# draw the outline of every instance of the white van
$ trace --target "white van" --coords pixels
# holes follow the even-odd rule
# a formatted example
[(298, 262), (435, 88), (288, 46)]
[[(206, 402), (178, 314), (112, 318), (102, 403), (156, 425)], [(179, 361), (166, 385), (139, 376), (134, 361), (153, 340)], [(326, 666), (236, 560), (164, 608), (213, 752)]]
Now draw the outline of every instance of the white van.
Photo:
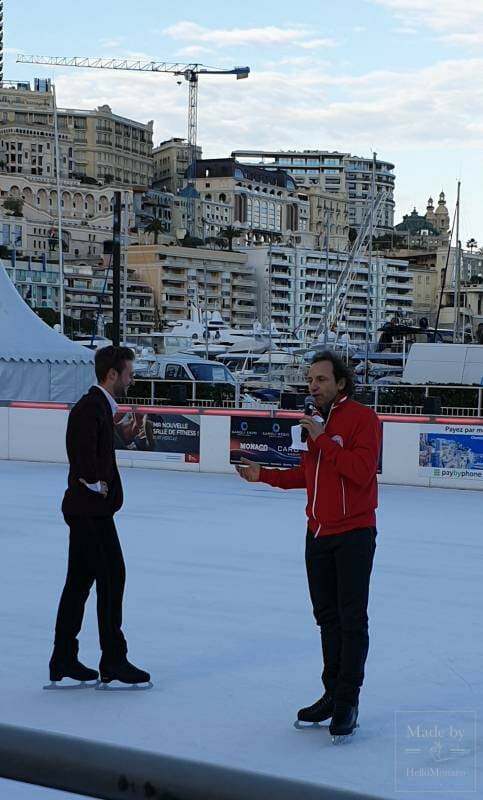
[(402, 383), (423, 384), (448, 384), (483, 385), (483, 345), (477, 345), (434, 343), (419, 343), (415, 342), (409, 351), (402, 378)]

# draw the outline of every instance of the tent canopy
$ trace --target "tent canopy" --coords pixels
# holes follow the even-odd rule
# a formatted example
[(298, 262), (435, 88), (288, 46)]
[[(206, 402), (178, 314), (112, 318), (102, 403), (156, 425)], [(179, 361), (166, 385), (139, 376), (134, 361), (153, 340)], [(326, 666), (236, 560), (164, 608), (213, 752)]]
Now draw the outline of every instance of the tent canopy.
[(20, 296), (0, 261), (0, 400), (77, 402), (81, 395), (95, 382), (94, 363), (94, 353), (87, 348), (71, 341), (44, 323), (30, 308)]
[(87, 348), (68, 339), (43, 322), (30, 308), (21, 297), (9, 278), (4, 268), (0, 262), (0, 359), (4, 361), (20, 361), (79, 364), (91, 364), (94, 360), (94, 354)]

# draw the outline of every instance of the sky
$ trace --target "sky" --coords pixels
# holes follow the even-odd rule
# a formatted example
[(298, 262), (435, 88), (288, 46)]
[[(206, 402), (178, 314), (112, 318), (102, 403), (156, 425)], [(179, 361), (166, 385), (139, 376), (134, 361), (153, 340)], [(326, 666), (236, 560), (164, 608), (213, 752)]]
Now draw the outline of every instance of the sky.
[(4, 11), (5, 80), (27, 80), (39, 75), (55, 80), (59, 106), (89, 108), (108, 103), (115, 113), (142, 121), (154, 120), (154, 144), (174, 136), (187, 136), (188, 83), (171, 75), (52, 67), (16, 64), (16, 54), (122, 57), (161, 61), (196, 62), (215, 67), (251, 66), (250, 78), (237, 82), (233, 76), (208, 76), (199, 83), (198, 141), (205, 157), (224, 157), (236, 149), (328, 149), (369, 157), (373, 154), (396, 165), (396, 223), (414, 208), (424, 214), (429, 195), (436, 199), (444, 189), (452, 216), (456, 200), (457, 184), (461, 180), (461, 242), (474, 237), (483, 247), (483, 217), (480, 206), (480, 188), (483, 184), (482, 148), (483, 140), (483, 0), (346, 0), (336, 3), (325, 0), (306, 0), (300, 7), (286, 0), (244, 0), (243, 4), (216, 0), (204, 4), (187, 0), (180, 4), (145, 0), (141, 6), (126, 0), (83, 1), (49, 0), (39, 4), (5, 0)]

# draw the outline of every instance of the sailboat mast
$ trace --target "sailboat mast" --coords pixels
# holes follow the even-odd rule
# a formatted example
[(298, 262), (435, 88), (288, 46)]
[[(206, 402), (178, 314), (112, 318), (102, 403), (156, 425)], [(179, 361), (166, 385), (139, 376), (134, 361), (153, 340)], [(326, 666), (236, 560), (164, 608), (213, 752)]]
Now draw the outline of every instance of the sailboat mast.
[(370, 224), (369, 241), (367, 284), (367, 306), (366, 329), (365, 369), (365, 383), (368, 384), (369, 358), (369, 343), (371, 332), (371, 318), (374, 310), (373, 295), (372, 265), (373, 255), (374, 219), (375, 191), (376, 184), (375, 179), (376, 163), (377, 153), (373, 153), (371, 192)]
[(461, 288), (461, 259), (460, 257), (461, 249), (459, 237), (460, 213), (460, 192), (461, 182), (458, 180), (457, 191), (456, 216), (456, 255), (455, 272), (454, 313), (453, 340), (455, 344), (459, 341), (460, 331), (460, 304), (461, 300), (460, 296)]
[(59, 300), (60, 322), (60, 332), (64, 334), (64, 270), (63, 247), (62, 214), (62, 201), (61, 186), (60, 163), (60, 149), (58, 125), (58, 114), (55, 85), (52, 85), (53, 97), (54, 123), (55, 157), (56, 184), (57, 196), (57, 213), (58, 235), (59, 271)]

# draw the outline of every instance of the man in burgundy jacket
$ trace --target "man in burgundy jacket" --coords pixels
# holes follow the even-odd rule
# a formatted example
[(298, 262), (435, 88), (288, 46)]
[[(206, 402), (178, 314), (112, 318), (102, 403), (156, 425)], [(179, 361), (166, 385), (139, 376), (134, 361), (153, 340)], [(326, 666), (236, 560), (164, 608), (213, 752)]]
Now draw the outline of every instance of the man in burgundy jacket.
[(302, 418), (301, 424), (308, 434), (308, 451), (302, 451), (300, 466), (284, 470), (264, 468), (244, 458), (237, 472), (248, 481), (260, 481), (281, 489), (306, 488), (308, 526), (306, 540), (306, 564), (310, 594), (315, 618), (321, 630), (323, 661), (322, 681), (325, 691), (323, 696), (312, 705), (298, 711), (298, 720), (306, 722), (318, 722), (331, 718), (330, 731), (334, 736), (352, 734), (357, 722), (359, 692), (362, 685), (369, 641), (367, 612), (370, 577), (375, 549), (377, 493), (377, 471), (381, 442), (381, 428), (377, 415), (369, 408), (351, 400), (352, 380), (350, 371), (342, 361), (329, 350), (313, 358), (308, 374), (308, 386), (320, 416)]

